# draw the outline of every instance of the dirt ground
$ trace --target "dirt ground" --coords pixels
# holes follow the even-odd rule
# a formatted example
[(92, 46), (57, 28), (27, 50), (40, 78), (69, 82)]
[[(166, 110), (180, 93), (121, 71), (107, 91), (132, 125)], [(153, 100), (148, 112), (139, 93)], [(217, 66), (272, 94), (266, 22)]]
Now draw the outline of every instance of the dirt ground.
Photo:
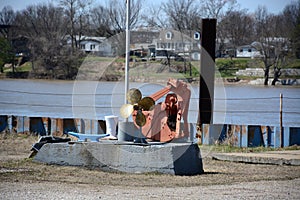
[(272, 165), (263, 165), (227, 162), (214, 160), (207, 156), (203, 157), (204, 174), (195, 176), (178, 176), (154, 173), (140, 174), (111, 173), (98, 170), (81, 167), (59, 166), (36, 163), (28, 158), (32, 144), (33, 144), (39, 139), (34, 136), (18, 135), (10, 135), (0, 134), (0, 199), (184, 199), (201, 199), (205, 198), (214, 199), (300, 199), (300, 166)]

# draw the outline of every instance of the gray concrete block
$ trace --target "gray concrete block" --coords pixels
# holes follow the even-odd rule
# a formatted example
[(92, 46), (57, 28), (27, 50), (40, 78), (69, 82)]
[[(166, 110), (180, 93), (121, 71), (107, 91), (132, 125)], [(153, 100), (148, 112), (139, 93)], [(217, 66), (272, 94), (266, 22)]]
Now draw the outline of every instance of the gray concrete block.
[(103, 141), (99, 142), (89, 142), (67, 143), (57, 143), (45, 144), (40, 150), (34, 158), (35, 161), (51, 164), (77, 166), (96, 167), (106, 171), (118, 171), (130, 173), (143, 173), (154, 172), (181, 175), (194, 175), (203, 173), (202, 159), (201, 158), (200, 150), (197, 144), (185, 143), (174, 143), (145, 145), (134, 144), (131, 142)]

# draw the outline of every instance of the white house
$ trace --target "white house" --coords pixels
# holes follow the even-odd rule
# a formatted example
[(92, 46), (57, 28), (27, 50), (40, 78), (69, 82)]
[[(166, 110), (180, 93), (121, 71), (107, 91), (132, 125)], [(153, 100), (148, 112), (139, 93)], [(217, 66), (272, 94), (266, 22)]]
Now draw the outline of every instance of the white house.
[[(111, 44), (105, 37), (97, 37), (81, 36), (79, 39), (79, 36), (76, 36), (76, 40), (79, 44), (79, 48), (83, 51), (87, 53), (91, 53), (96, 54), (100, 56), (113, 56)], [(67, 44), (71, 45), (71, 37), (68, 37), (67, 40)]]
[(82, 36), (79, 42), (80, 46), (80, 49), (86, 52), (87, 53), (93, 53), (102, 56), (112, 56), (112, 50), (110, 42), (109, 43), (105, 37), (92, 37)]
[(236, 57), (245, 58), (249, 58), (260, 57), (261, 55), (261, 54), (257, 49), (250, 45), (245, 45), (243, 46), (237, 47), (236, 52)]

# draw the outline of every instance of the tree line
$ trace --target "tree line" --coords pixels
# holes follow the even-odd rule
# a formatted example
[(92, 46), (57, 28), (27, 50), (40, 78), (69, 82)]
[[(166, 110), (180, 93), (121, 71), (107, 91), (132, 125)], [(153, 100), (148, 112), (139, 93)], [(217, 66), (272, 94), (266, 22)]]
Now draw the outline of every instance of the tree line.
[[(3, 71), (3, 64), (13, 61), (17, 51), (27, 50), (31, 60), (33, 71), (44, 73), (54, 79), (60, 73), (64, 79), (73, 79), (84, 56), (79, 48), (80, 36), (88, 36), (111, 37), (124, 31), (126, 26), (126, 0), (107, 0), (99, 5), (92, 0), (57, 0), (56, 4), (46, 4), (42, 3), (29, 6), (25, 9), (16, 12), (9, 6), (4, 7), (0, 13), (0, 48), (0, 66)], [(267, 8), (260, 6), (252, 13), (245, 9), (241, 9), (236, 0), (167, 0), (158, 5), (148, 5), (145, 0), (131, 0), (131, 17), (129, 21), (131, 29), (136, 29), (140, 27), (163, 28), (170, 28), (181, 32), (194, 31), (201, 33), (201, 18), (217, 18), (217, 52), (224, 52), (228, 49), (236, 49), (239, 45), (251, 44), (261, 52), (265, 73), (265, 84), (267, 84), (270, 69), (274, 67), (274, 74), (280, 75), (280, 69), (289, 57), (300, 58), (300, 0), (295, 1), (283, 8), (282, 12), (275, 14), (268, 12)], [(18, 45), (18, 38), (26, 39), (26, 44), (20, 49), (22, 45)], [(67, 37), (71, 43), (66, 45)]]

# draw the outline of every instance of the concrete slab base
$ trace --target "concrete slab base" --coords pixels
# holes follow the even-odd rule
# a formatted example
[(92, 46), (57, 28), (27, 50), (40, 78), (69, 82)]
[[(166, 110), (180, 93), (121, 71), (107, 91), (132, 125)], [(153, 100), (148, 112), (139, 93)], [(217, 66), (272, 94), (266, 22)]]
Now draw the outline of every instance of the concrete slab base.
[(290, 150), (288, 151), (273, 151), (269, 152), (249, 153), (214, 153), (212, 156), (214, 159), (219, 160), (235, 162), (240, 162), (258, 164), (263, 164), (284, 165), (291, 165), (300, 166), (300, 151), (298, 150)]
[(167, 144), (155, 143), (146, 145), (140, 144), (135, 144), (131, 142), (107, 141), (102, 141), (98, 142), (87, 142), (53, 143), (45, 144), (40, 150), (34, 158), (34, 161), (52, 164), (78, 166), (83, 166), (95, 168), (99, 168), (105, 171), (117, 171), (129, 173), (145, 173), (154, 172), (178, 175), (195, 175), (203, 173), (203, 168), (200, 150), (197, 144), (185, 143), (165, 143)]

